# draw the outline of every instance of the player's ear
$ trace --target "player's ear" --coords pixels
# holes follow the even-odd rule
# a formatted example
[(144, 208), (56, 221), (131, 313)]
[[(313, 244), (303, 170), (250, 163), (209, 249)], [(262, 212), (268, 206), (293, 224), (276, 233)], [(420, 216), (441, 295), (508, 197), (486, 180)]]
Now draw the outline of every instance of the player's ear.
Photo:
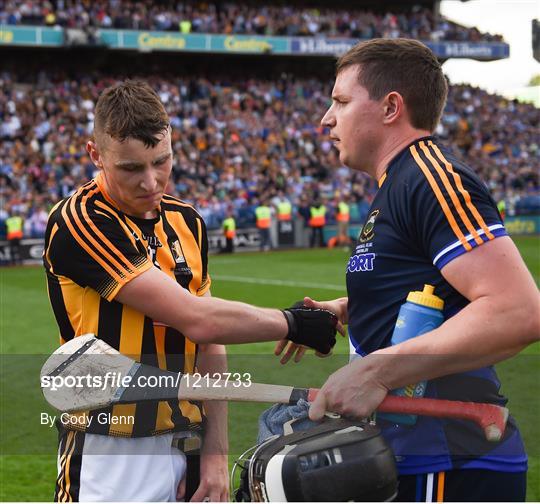
[(403, 98), (400, 93), (394, 91), (387, 94), (384, 98), (382, 103), (383, 111), (383, 124), (388, 125), (394, 123), (404, 112), (404, 102)]
[(98, 169), (102, 169), (103, 167), (101, 157), (98, 146), (97, 145), (94, 141), (91, 140), (87, 142), (86, 146), (86, 150), (91, 160)]

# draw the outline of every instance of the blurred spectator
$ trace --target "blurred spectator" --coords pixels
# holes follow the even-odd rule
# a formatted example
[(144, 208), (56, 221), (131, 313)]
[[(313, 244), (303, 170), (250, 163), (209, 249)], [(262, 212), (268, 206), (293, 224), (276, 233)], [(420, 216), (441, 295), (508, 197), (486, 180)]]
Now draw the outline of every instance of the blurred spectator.
[[(210, 229), (220, 229), (229, 207), (234, 211), (237, 227), (254, 226), (256, 201), (291, 202), (293, 215), (309, 220), (309, 209), (316, 195), (333, 202), (340, 194), (349, 194), (350, 223), (364, 221), (377, 186), (372, 179), (342, 166), (325, 130), (318, 123), (328, 104), (332, 83), (284, 75), (274, 80), (253, 79), (220, 81), (202, 78), (154, 77), (147, 80), (157, 89), (171, 118), (174, 163), (169, 192), (196, 205)], [(42, 236), (44, 216), (52, 206), (94, 175), (95, 169), (85, 152), (85, 144), (91, 132), (94, 103), (100, 91), (116, 80), (96, 73), (78, 76), (72, 80), (62, 75), (41, 73), (32, 82), (4, 72), (0, 77), (0, 219), (5, 220), (5, 212), (18, 211), (27, 222), (27, 236)], [(540, 111), (533, 106), (512, 101), (466, 85), (451, 86), (447, 106), (437, 132), (448, 144), (464, 154), (486, 183), (496, 201), (506, 200), (506, 215), (513, 215), (519, 198), (539, 192)], [(326, 223), (333, 223), (338, 212), (329, 204)]]
[(32, 211), (31, 214), (25, 222), (24, 225), (24, 233), (26, 237), (36, 238), (43, 237), (45, 234), (48, 215), (43, 205), (38, 205), (37, 208)]
[(408, 37), (426, 40), (473, 41), (502, 42), (501, 35), (482, 34), (475, 28), (467, 28), (440, 17), (436, 17), (430, 9), (396, 3), (394, 12), (379, 13), (374, 11), (349, 8), (345, 10), (335, 6), (330, 8), (284, 5), (254, 5), (231, 2), (204, 2), (195, 0), (151, 2), (136, 2), (132, 0), (95, 0), (91, 2), (83, 0), (72, 0), (64, 2), (29, 0), (5, 0), (0, 3), (0, 24), (61, 26), (67, 28), (85, 28), (89, 27), (122, 29), (178, 31), (182, 33), (212, 33), (299, 36), (314, 36), (362, 38), (387, 37)]

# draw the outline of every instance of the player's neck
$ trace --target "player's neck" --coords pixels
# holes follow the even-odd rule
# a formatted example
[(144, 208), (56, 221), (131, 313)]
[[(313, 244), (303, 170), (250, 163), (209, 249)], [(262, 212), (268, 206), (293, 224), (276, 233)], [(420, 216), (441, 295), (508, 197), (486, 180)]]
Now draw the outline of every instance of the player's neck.
[(385, 173), (391, 160), (406, 147), (421, 138), (431, 135), (432, 133), (427, 130), (408, 128), (408, 129), (397, 133), (393, 135), (388, 135), (380, 150), (380, 155), (378, 160), (375, 164), (375, 169), (373, 175), (378, 181)]

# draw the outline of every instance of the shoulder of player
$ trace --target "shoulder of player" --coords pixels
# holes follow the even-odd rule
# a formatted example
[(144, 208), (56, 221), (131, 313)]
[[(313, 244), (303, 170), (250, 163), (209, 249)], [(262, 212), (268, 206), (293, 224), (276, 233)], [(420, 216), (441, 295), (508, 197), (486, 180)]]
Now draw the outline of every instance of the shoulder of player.
[(166, 211), (174, 211), (182, 213), (186, 217), (198, 218), (202, 220), (202, 217), (192, 204), (190, 204), (178, 198), (174, 197), (170, 195), (164, 194), (161, 202), (162, 208)]
[(458, 188), (462, 184), (485, 189), (485, 185), (474, 171), (450, 149), (435, 138), (427, 138), (418, 141), (409, 146), (400, 160), (396, 177), (411, 187), (454, 187)]
[(56, 204), (51, 210), (49, 214), (49, 223), (54, 225), (55, 223), (60, 227), (66, 225), (87, 226), (89, 220), (103, 219), (112, 221), (120, 219), (119, 213), (107, 200), (93, 179), (79, 188), (75, 193)]

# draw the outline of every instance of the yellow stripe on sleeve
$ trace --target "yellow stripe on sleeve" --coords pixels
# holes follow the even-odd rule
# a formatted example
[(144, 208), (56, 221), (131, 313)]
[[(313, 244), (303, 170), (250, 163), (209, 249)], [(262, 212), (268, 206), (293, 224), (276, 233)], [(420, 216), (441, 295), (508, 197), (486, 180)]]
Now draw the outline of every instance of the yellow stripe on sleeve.
[(481, 245), (483, 241), (478, 234), (475, 228), (471, 222), (462, 206), (458, 196), (453, 188), (447, 175), (437, 161), (433, 156), (424, 142), (420, 142), (420, 147), (437, 172), (442, 181), (445, 188), (452, 201), (453, 204), (456, 209), (459, 216), (469, 232), (473, 237), (477, 245)]
[(447, 161), (438, 147), (431, 141), (429, 141), (429, 145), (433, 148), (437, 156), (445, 166), (447, 171), (452, 174), (458, 188), (463, 195), (467, 206), (488, 238), (490, 240), (494, 239), (494, 235), (490, 232), (488, 227), (476, 207), (472, 202), (469, 192), (463, 186), (460, 175), (453, 170), (452, 164)]
[(468, 251), (472, 250), (472, 246), (467, 241), (464, 235), (460, 229), (438, 185), (430, 171), (418, 153), (414, 145), (409, 148), (416, 162), (424, 174), (434, 193), (450, 225), (456, 236), (467, 252)]
[[(100, 247), (100, 249), (105, 256), (127, 277), (131, 276), (133, 272), (131, 268), (131, 263), (108, 239), (99, 229), (88, 215), (86, 208), (88, 198), (100, 190), (97, 188), (83, 196), (80, 205), (82, 215), (85, 221), (86, 226), (94, 232), (102, 243), (100, 243), (94, 240), (89, 234), (85, 234), (90, 241), (95, 243), (99, 246), (102, 244), (106, 245), (116, 256), (109, 255), (105, 250)], [(73, 207), (73, 213), (77, 221), (78, 220), (78, 216)], [(85, 230), (81, 222), (81, 227), (84, 232)], [(72, 205), (74, 208), (74, 201)]]
[(66, 204), (62, 209), (62, 215), (65, 222), (71, 234), (82, 248), (91, 255), (92, 258), (101, 265), (104, 270), (107, 271), (116, 282), (120, 283), (122, 279), (117, 272), (112, 269), (110, 265), (106, 262), (88, 246), (75, 228), (67, 214), (66, 208), (67, 206)]

